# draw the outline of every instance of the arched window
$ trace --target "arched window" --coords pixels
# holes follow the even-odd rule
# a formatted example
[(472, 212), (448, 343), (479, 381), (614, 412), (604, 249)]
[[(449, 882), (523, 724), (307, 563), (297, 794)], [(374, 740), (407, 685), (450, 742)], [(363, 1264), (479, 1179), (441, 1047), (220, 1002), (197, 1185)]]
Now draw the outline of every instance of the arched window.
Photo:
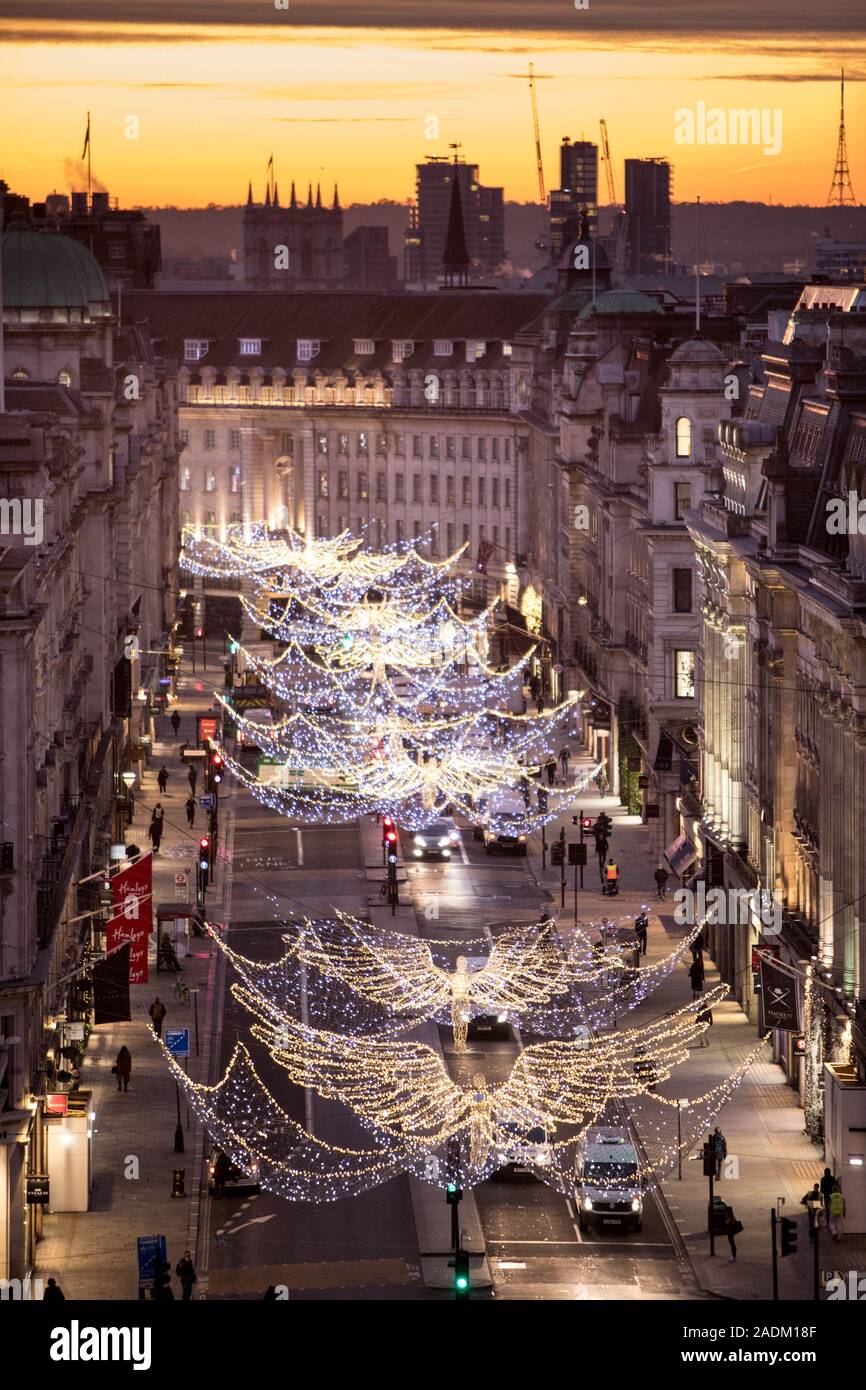
[(58, 384), (64, 387), (72, 387), (72, 378), (71, 373), (67, 370), (63, 368), (58, 375)]
[(678, 418), (676, 422), (676, 456), (680, 458), (690, 457), (692, 449), (692, 429), (691, 422), (688, 417), (683, 416)]

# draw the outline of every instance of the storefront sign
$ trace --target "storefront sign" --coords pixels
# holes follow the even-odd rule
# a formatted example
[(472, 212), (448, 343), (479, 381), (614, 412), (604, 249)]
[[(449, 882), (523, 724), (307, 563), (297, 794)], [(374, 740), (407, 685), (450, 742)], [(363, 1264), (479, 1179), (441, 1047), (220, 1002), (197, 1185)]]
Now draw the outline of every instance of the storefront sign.
[(147, 941), (153, 926), (152, 901), (152, 855), (144, 855), (111, 879), (113, 914), (107, 929), (106, 949), (109, 954), (126, 942), (130, 943), (129, 984), (140, 984), (148, 982)]
[(218, 718), (209, 716), (197, 716), (197, 740), (199, 744), (204, 744), (208, 739), (216, 740), (218, 731)]
[(659, 803), (647, 803), (645, 810), (647, 820), (659, 818)]
[(48, 1175), (26, 1174), (26, 1204), (31, 1205), (47, 1205), (49, 1201), (49, 1180)]
[(694, 845), (684, 832), (673, 842), (665, 852), (665, 857), (674, 873), (681, 876), (684, 872), (697, 858), (697, 851)]
[(792, 973), (776, 964), (772, 956), (761, 952), (760, 965), (760, 1002), (761, 1030), (775, 1028), (796, 1033), (801, 1032), (800, 1005), (797, 979)]
[(64, 1116), (68, 1114), (68, 1106), (69, 1098), (67, 1093), (48, 1093), (45, 1098), (45, 1111), (46, 1115)]

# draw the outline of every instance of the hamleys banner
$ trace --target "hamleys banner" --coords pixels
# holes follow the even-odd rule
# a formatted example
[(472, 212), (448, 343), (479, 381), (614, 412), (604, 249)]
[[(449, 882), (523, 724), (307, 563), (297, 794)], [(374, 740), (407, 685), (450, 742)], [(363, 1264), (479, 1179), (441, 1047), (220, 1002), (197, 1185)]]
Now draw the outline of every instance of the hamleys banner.
[(111, 880), (113, 905), (112, 918), (107, 927), (106, 950), (108, 954), (124, 943), (130, 944), (129, 984), (143, 984), (148, 982), (148, 936), (153, 928), (152, 897), (152, 856), (148, 854), (140, 858), (119, 873)]

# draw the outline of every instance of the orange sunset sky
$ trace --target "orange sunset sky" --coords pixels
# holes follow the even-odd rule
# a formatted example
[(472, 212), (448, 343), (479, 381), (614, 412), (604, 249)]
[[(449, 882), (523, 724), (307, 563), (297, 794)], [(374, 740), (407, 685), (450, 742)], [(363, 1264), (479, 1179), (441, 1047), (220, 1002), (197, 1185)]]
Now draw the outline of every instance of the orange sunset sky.
[[(413, 192), (413, 164), (459, 140), (486, 184), (503, 185), (508, 199), (538, 199), (527, 68), (535, 62), (547, 187), (558, 186), (557, 151), (562, 135), (598, 140), (598, 118), (606, 116), (621, 197), (625, 156), (665, 155), (674, 163), (677, 201), (743, 199), (824, 205), (831, 184), (838, 118), (838, 69), (846, 66), (848, 143), (853, 188), (858, 201), (866, 200), (866, 45), (863, 0), (830, 1), (827, 8), (797, 3), (729, 4), (723, 30), (701, 32), (703, 7), (678, 0), (650, 9), (645, 0), (592, 0), (585, 12), (570, 3), (410, 0), (390, 5), (303, 3), (279, 11), (274, 0), (152, 0), (148, 3), (5, 0), (0, 9), (0, 174), (13, 189), (34, 198), (82, 184), (79, 165), (88, 108), (91, 112), (94, 184), (110, 188), (122, 204), (196, 206), (241, 202), (250, 176), (261, 198), (270, 151), (284, 201), (291, 181), (339, 183), (342, 201), (406, 200)], [(767, 157), (755, 146), (680, 145), (674, 142), (675, 112), (700, 101), (712, 106), (780, 109), (784, 126), (781, 153)], [(138, 118), (138, 139), (128, 139), (129, 116)], [(431, 117), (438, 119), (439, 137), (427, 139)], [(808, 32), (819, 14), (822, 32)]]

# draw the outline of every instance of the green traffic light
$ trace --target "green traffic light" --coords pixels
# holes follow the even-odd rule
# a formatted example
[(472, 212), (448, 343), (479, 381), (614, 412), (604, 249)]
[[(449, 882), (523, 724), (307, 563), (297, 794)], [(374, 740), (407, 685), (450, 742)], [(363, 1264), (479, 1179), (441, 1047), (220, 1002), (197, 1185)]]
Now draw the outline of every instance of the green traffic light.
[(464, 1290), (469, 1288), (469, 1279), (465, 1276), (461, 1275), (456, 1278), (455, 1284), (458, 1290)]

